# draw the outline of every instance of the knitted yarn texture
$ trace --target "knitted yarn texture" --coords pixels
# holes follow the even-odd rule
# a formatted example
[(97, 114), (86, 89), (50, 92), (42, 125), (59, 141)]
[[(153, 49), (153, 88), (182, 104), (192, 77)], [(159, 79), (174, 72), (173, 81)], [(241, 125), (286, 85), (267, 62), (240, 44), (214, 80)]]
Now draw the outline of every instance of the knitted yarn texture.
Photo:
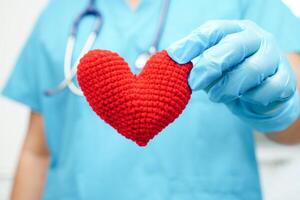
[(92, 50), (85, 55), (80, 61), (78, 68), (77, 76), (78, 82), (89, 104), (96, 114), (115, 129), (122, 135), (135, 142), (140, 146), (146, 146), (149, 141), (177, 118), (185, 108), (191, 96), (191, 90), (187, 81), (189, 73), (192, 67), (192, 62), (182, 65), (178, 64), (170, 58), (165, 50), (157, 53), (149, 59), (141, 73), (136, 75), (131, 72), (127, 62), (116, 53), (108, 50)]

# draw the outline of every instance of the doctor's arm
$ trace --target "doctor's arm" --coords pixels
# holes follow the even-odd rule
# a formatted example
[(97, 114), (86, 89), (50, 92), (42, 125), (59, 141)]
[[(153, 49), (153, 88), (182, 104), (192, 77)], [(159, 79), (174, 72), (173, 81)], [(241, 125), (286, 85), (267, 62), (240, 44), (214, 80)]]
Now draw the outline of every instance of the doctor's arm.
[[(283, 131), (279, 132), (271, 133), (272, 134), (267, 134), (267, 137), (272, 140), (279, 143), (292, 145), (293, 144), (299, 144), (300, 142), (300, 118), (297, 119), (290, 127)], [(292, 66), (297, 77), (298, 83), (298, 90), (300, 94), (300, 53), (290, 53), (288, 56), (289, 61)]]
[(46, 175), (48, 165), (49, 155), (47, 147), (44, 136), (44, 130), (43, 126), (42, 117), (39, 113), (31, 112), (30, 117), (29, 124), (27, 132), (16, 171), (11, 197), (12, 200), (25, 200), (23, 199), (37, 200), (41, 199), (43, 189)]

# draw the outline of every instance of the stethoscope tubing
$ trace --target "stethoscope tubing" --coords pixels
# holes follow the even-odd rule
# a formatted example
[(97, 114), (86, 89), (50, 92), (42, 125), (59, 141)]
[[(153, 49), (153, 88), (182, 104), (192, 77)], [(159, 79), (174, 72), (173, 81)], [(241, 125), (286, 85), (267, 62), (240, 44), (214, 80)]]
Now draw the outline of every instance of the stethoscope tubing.
[(80, 61), (80, 58), (84, 56), (92, 47), (96, 39), (97, 35), (97, 33), (96, 32), (92, 32), (89, 36), (82, 50), (73, 67), (70, 66), (72, 66), (71, 62), (75, 45), (76, 39), (76, 37), (69, 37), (69, 45), (67, 45), (67, 47), (64, 62), (64, 74), (67, 80), (69, 80), (67, 84), (67, 85), (71, 91), (75, 94), (79, 96), (83, 96), (83, 94), (82, 90), (73, 83), (72, 80), (75, 76), (77, 72), (77, 67)]
[[(92, 47), (96, 40), (101, 28), (102, 24), (102, 17), (101, 13), (97, 10), (96, 5), (96, 0), (90, 0), (87, 8), (76, 18), (74, 22), (69, 36), (68, 36), (64, 59), (64, 75), (65, 79), (55, 88), (47, 90), (45, 93), (46, 96), (52, 96), (63, 90), (68, 87), (72, 93), (78, 96), (83, 96), (83, 92), (79, 87), (74, 84), (73, 79), (76, 75), (78, 65), (80, 61), (80, 58), (84, 56)], [(76, 61), (72, 68), (72, 64), (74, 49), (76, 44), (77, 36), (78, 29), (81, 21), (85, 16), (94, 16), (95, 18), (94, 27), (92, 31), (89, 35), (79, 56)], [(145, 52), (140, 54), (140, 55), (146, 55), (146, 53), (148, 58), (157, 51), (158, 47), (165, 25), (169, 7), (170, 0), (165, 0), (161, 10), (161, 13), (158, 26), (155, 37), (149, 49)]]
[(156, 52), (158, 49), (159, 43), (161, 39), (162, 35), (163, 32), (165, 27), (167, 18), (167, 14), (169, 13), (170, 1), (171, 0), (165, 0), (163, 6), (161, 10), (161, 13), (159, 21), (160, 22), (157, 29), (156, 34), (156, 35), (152, 44), (149, 50), (153, 49), (154, 48)]
[[(72, 93), (79, 96), (83, 96), (83, 93), (80, 88), (75, 85), (72, 80), (76, 75), (77, 71), (77, 67), (79, 63), (81, 57), (83, 57), (92, 47), (95, 42), (98, 35), (100, 31), (102, 23), (102, 15), (97, 9), (95, 4), (95, 0), (90, 0), (88, 7), (81, 13), (79, 15), (75, 20), (72, 27), (70, 34), (68, 37), (67, 42), (64, 59), (64, 75), (65, 79), (55, 88), (47, 90), (45, 93), (46, 96), (53, 96), (67, 87), (71, 90)], [(80, 54), (72, 68), (72, 64), (73, 54), (77, 38), (77, 34), (80, 23), (85, 16), (94, 16), (95, 18), (94, 26), (92, 31), (89, 35)]]

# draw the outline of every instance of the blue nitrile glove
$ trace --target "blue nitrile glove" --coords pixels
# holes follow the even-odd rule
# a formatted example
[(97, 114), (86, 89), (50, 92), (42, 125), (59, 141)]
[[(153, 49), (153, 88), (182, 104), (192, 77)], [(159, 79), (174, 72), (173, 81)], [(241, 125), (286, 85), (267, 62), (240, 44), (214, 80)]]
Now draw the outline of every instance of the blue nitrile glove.
[(275, 38), (269, 33), (263, 30), (252, 21), (221, 20), (219, 21), (210, 21), (201, 26), (186, 37), (172, 44), (167, 50), (172, 59), (181, 64), (193, 61), (194, 66), (189, 77), (189, 84), (192, 90), (205, 90), (212, 101), (225, 103), (231, 111), (257, 130), (264, 132), (270, 132), (283, 130), (298, 118), (300, 109), (299, 96), (296, 90), (296, 78), (285, 56), (279, 49)]

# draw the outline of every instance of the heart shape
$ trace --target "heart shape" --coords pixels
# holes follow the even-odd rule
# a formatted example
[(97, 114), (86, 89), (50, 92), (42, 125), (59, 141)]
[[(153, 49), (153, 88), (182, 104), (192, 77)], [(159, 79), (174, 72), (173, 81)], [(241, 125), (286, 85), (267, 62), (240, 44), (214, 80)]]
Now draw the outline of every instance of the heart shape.
[(192, 62), (182, 65), (178, 64), (170, 58), (165, 50), (157, 53), (150, 58), (146, 64), (142, 72), (138, 75), (132, 73), (126, 61), (116, 53), (106, 50), (92, 50), (85, 55), (80, 61), (78, 68), (77, 76), (78, 82), (88, 102), (97, 115), (117, 130), (121, 134), (127, 138), (132, 140), (140, 146), (146, 146), (149, 141), (163, 129), (175, 120), (182, 112), (186, 106), (190, 98), (191, 90), (187, 82), (187, 78), (192, 67)]

